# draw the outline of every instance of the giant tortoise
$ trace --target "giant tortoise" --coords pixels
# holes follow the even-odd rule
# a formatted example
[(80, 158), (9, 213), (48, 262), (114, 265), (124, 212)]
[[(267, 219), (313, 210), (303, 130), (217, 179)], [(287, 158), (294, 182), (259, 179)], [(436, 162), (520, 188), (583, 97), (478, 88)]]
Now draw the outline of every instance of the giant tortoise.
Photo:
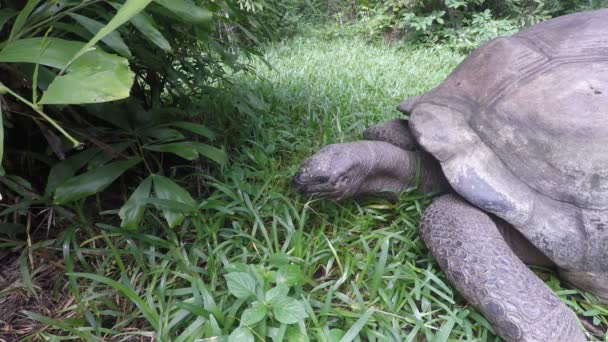
[[(512, 36), (494, 39), (475, 50), (439, 86), (424, 94), (401, 103), (397, 110), (409, 114), (409, 121), (398, 119), (376, 125), (365, 132), (365, 141), (328, 145), (303, 163), (292, 184), (300, 193), (336, 199), (403, 190), (418, 178), (423, 189), (432, 190), (445, 189), (448, 193), (435, 199), (421, 217), (420, 234), (449, 280), (466, 300), (482, 312), (498, 334), (508, 341), (586, 341), (585, 335), (576, 317), (525, 264), (554, 265), (563, 282), (595, 295), (604, 303), (608, 302), (608, 8), (563, 16), (530, 27)], [(423, 177), (415, 177), (417, 167), (422, 169)]]

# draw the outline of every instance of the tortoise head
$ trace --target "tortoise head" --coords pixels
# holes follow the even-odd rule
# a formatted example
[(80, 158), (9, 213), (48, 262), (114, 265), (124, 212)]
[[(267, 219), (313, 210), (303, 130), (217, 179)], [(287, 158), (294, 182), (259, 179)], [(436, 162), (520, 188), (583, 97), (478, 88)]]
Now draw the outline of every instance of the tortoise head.
[(296, 191), (306, 195), (329, 198), (338, 200), (354, 196), (360, 189), (371, 169), (370, 165), (373, 162), (370, 155), (364, 146), (359, 143), (346, 143), (344, 144), (335, 144), (326, 146), (314, 155), (303, 162), (293, 179), (292, 186)]

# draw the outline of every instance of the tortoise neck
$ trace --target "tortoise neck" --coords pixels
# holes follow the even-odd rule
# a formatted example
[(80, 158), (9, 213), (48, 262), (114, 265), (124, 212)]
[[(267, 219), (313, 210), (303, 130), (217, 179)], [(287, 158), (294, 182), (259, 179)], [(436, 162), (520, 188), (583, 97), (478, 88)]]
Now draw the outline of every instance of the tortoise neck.
[(416, 156), (413, 152), (404, 150), (388, 143), (376, 141), (368, 141), (365, 145), (367, 151), (360, 157), (364, 158), (366, 175), (361, 185), (360, 192), (364, 194), (379, 194), (385, 192), (399, 192), (405, 189), (411, 182), (414, 178), (416, 173)]

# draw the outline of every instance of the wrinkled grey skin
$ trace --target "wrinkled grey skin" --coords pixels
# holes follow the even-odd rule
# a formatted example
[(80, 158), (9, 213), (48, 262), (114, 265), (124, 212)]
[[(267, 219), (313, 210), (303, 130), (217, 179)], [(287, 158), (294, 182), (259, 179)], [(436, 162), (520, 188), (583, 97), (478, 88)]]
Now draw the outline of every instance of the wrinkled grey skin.
[(562, 279), (571, 285), (595, 295), (608, 304), (608, 147), (608, 21), (608, 10), (598, 10), (561, 17), (538, 24), (510, 37), (495, 39), (482, 46), (465, 59), (442, 84), (422, 96), (405, 101), (397, 109), (410, 115), (409, 121), (393, 120), (367, 129), (364, 141), (327, 146), (305, 162), (294, 180), (294, 188), (301, 193), (336, 199), (350, 198), (362, 194), (379, 195), (388, 190), (399, 192), (413, 184), (418, 164), (421, 170), (420, 186), (427, 190), (447, 190), (425, 212), (421, 221), (420, 234), (450, 281), (466, 300), (479, 309), (492, 324), (496, 332), (508, 341), (586, 341), (575, 315), (524, 264), (550, 265), (557, 268)]

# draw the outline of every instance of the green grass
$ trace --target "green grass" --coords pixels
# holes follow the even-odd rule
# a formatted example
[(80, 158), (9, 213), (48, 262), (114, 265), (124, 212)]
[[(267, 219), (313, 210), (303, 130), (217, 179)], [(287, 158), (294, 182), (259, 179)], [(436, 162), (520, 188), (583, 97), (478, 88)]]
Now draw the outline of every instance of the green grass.
[[(258, 76), (240, 76), (234, 95), (224, 100), (239, 103), (242, 113), (227, 117), (218, 112), (212, 120), (230, 155), (230, 163), (208, 178), (194, 172), (180, 180), (210, 195), (200, 199), (200, 213), (175, 229), (167, 229), (161, 218), (149, 212), (140, 231), (127, 232), (106, 224), (70, 227), (60, 238), (64, 269), (70, 276), (65, 305), (49, 319), (29, 312), (28, 316), (49, 326), (29, 337), (73, 336), (81, 340), (124, 340), (155, 337), (159, 341), (215, 341), (214, 337), (232, 337), (236, 340), (280, 340), (357, 341), (399, 341), (498, 340), (482, 315), (462, 301), (446, 280), (417, 235), (417, 222), (429, 199), (415, 193), (404, 194), (397, 203), (374, 200), (336, 203), (299, 197), (290, 191), (289, 182), (301, 161), (325, 144), (358, 139), (366, 126), (399, 116), (394, 107), (403, 99), (426, 91), (439, 83), (464, 57), (445, 49), (412, 49), (370, 44), (357, 40), (328, 41), (302, 37), (267, 46), (265, 57), (273, 69), (257, 61)], [(553, 274), (541, 269), (537, 270), (574, 310), (600, 325), (608, 323), (608, 311), (589, 296), (562, 289)], [(208, 110), (221, 111), (221, 104)], [(608, 340), (608, 335), (592, 337)], [(241, 320), (250, 323), (239, 328)]]

